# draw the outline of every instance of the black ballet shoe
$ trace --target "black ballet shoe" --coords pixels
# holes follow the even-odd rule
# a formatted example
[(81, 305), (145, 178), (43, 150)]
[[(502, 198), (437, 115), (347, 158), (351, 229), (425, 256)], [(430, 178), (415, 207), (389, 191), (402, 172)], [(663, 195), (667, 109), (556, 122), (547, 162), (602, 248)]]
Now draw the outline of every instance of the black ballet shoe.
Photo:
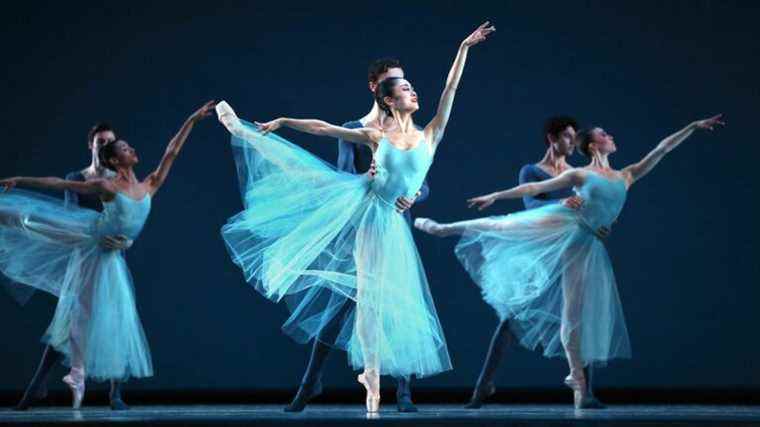
[(296, 395), (290, 404), (283, 408), (284, 412), (299, 412), (303, 411), (308, 402), (312, 399), (322, 394), (323, 390), (321, 380), (318, 380), (314, 383), (301, 384)]
[(481, 408), (485, 400), (490, 397), (494, 395), (496, 391), (496, 387), (492, 382), (482, 387), (478, 385), (473, 392), (470, 402), (463, 407), (466, 409), (477, 409)]
[(588, 396), (583, 398), (576, 407), (576, 409), (606, 409), (606, 405), (605, 405), (594, 396)]
[(418, 408), (414, 404), (409, 394), (403, 393), (405, 394), (397, 394), (397, 406), (398, 412), (407, 413), (411, 413), (418, 412)]
[(128, 405), (119, 397), (120, 398), (111, 398), (110, 401), (110, 406), (111, 410), (118, 411), (123, 411), (128, 410), (130, 409)]

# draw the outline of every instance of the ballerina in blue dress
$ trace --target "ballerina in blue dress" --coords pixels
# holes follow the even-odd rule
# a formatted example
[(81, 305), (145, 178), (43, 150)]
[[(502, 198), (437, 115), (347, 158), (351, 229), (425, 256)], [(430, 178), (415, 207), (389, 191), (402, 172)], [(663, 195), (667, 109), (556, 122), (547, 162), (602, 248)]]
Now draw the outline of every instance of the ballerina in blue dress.
[(577, 408), (593, 407), (594, 401), (588, 394), (583, 367), (594, 364), (603, 364), (612, 359), (630, 357), (630, 344), (612, 267), (602, 240), (598, 236), (599, 227), (610, 227), (623, 208), (628, 188), (648, 173), (667, 154), (698, 129), (710, 129), (723, 123), (720, 115), (708, 119), (696, 121), (663, 140), (642, 160), (621, 170), (615, 170), (609, 165), (608, 156), (616, 151), (615, 139), (599, 127), (580, 133), (577, 138), (579, 149), (592, 160), (587, 167), (570, 169), (553, 178), (470, 199), (469, 204), (482, 210), (498, 200), (534, 195), (573, 187), (584, 202), (578, 211), (558, 203), (514, 214), (443, 224), (424, 218), (417, 218), (415, 228), (438, 236), (463, 235), (454, 252), (475, 282), (480, 286), (484, 300), (495, 309), (501, 320), (509, 319), (513, 333), (521, 344), (530, 350), (541, 348), (545, 357), (566, 357), (570, 372), (564, 383), (574, 391), (574, 403)]
[[(283, 326), (284, 331), (300, 342), (319, 339), (322, 328), (337, 322), (340, 332), (331, 344), (346, 351), (351, 365), (362, 372), (357, 379), (366, 389), (366, 408), (369, 413), (378, 411), (380, 396), (380, 375), (427, 377), (449, 369), (451, 365), (444, 337), (429, 290), (424, 270), (404, 216), (394, 206), (398, 197), (413, 197), (420, 189), (445, 130), (470, 47), (482, 41), (496, 29), (484, 23), (462, 42), (444, 88), (435, 118), (421, 131), (414, 126), (412, 115), (419, 109), (417, 95), (408, 81), (399, 77), (384, 79), (376, 92), (378, 103), (393, 120), (386, 129), (367, 128), (349, 129), (321, 121), (284, 118), (255, 125), (239, 120), (228, 104), (222, 102), (216, 107), (220, 120), (232, 134), (232, 144), (239, 172), (245, 209), (227, 222), (222, 233), (233, 260), (243, 270), (246, 280), (265, 296), (275, 301), (286, 300), (292, 314)], [(271, 133), (282, 126), (317, 135), (326, 136), (369, 146), (375, 154), (376, 174), (374, 178), (337, 171), (334, 167), (295, 145)], [(349, 301), (355, 304), (351, 309), (341, 310)]]
[[(152, 376), (153, 370), (149, 349), (137, 311), (132, 281), (122, 251), (109, 249), (100, 244), (104, 236), (122, 235), (132, 240), (138, 236), (149, 214), (153, 197), (163, 184), (175, 160), (196, 122), (212, 113), (214, 104), (211, 100), (189, 117), (169, 144), (157, 169), (142, 181), (136, 178), (133, 167), (139, 162), (135, 150), (124, 140), (110, 141), (100, 149), (101, 162), (116, 173), (113, 178), (84, 181), (69, 181), (58, 178), (17, 177), (0, 180), (0, 186), (5, 187), (5, 193), (0, 194), (0, 272), (13, 282), (9, 286), (27, 286), (56, 295), (58, 301), (53, 319), (42, 340), (64, 356), (64, 362), (71, 370), (63, 379), (72, 391), (74, 408), (80, 408), (84, 395), (86, 378), (102, 381), (121, 381)], [(38, 193), (13, 189), (17, 185), (98, 195), (103, 201), (103, 213), (77, 206), (65, 205), (63, 201)]]

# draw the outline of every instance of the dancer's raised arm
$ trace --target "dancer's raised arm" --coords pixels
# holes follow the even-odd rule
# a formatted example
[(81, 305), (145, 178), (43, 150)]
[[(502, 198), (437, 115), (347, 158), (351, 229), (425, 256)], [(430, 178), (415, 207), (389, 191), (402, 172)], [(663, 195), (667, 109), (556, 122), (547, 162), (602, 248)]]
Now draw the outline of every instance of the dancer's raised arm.
[(477, 206), (478, 210), (482, 210), (488, 207), (498, 200), (502, 199), (519, 198), (525, 196), (532, 196), (582, 184), (585, 177), (585, 171), (578, 169), (572, 169), (564, 172), (556, 177), (542, 181), (525, 183), (504, 191), (496, 192), (481, 196), (468, 199), (468, 207), (473, 207)]
[(440, 98), (436, 114), (430, 122), (424, 129), (426, 140), (431, 142), (434, 147), (441, 141), (449, 118), (458, 86), (461, 79), (469, 48), (484, 40), (492, 33), (496, 30), (488, 21), (481, 25), (469, 36), (461, 43), (453, 64), (448, 75), (445, 86)]
[(664, 139), (640, 161), (624, 168), (622, 172), (629, 184), (629, 186), (647, 174), (664, 158), (666, 154), (673, 150), (692, 134), (696, 129), (707, 129), (712, 131), (715, 126), (723, 126), (722, 115), (720, 114), (709, 118), (696, 121), (691, 123), (682, 129)]
[(193, 128), (195, 123), (212, 114), (213, 109), (216, 104), (213, 100), (207, 102), (187, 118), (178, 132), (170, 141), (158, 167), (146, 179), (151, 195), (155, 194), (163, 184), (174, 162)]

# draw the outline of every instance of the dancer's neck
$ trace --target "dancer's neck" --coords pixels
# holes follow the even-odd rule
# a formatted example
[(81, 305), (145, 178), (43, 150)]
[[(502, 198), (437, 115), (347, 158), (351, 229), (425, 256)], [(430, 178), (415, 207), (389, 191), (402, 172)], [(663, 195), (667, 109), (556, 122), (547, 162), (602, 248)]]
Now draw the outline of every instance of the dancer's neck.
[(607, 154), (601, 154), (595, 152), (592, 156), (590, 164), (589, 162), (589, 167), (602, 170), (611, 170)]
[(82, 170), (82, 174), (86, 177), (104, 177), (108, 175), (108, 170), (104, 167), (102, 165), (97, 155), (93, 154), (91, 164)]
[(555, 176), (560, 174), (566, 170), (572, 167), (567, 163), (565, 154), (558, 153), (551, 145), (547, 150), (541, 161), (536, 164), (551, 174), (549, 175)]
[(114, 179), (115, 181), (123, 183), (131, 186), (139, 183), (137, 178), (132, 167), (128, 167), (126, 168), (118, 168), (116, 171), (116, 175)]

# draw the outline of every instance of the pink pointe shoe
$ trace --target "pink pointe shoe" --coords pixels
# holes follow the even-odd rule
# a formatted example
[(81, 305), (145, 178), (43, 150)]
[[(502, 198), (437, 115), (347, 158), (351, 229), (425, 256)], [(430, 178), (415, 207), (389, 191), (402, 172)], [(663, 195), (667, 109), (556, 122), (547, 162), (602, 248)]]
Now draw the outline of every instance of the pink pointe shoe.
[(80, 368), (72, 368), (69, 374), (63, 377), (62, 381), (67, 384), (72, 393), (72, 409), (79, 409), (83, 400), (85, 390), (84, 371)]
[(379, 378), (376, 373), (372, 374), (373, 371), (365, 371), (365, 373), (361, 374), (357, 377), (357, 381), (365, 387), (366, 391), (366, 409), (367, 413), (377, 413), (379, 410), (380, 399), (379, 386)]

